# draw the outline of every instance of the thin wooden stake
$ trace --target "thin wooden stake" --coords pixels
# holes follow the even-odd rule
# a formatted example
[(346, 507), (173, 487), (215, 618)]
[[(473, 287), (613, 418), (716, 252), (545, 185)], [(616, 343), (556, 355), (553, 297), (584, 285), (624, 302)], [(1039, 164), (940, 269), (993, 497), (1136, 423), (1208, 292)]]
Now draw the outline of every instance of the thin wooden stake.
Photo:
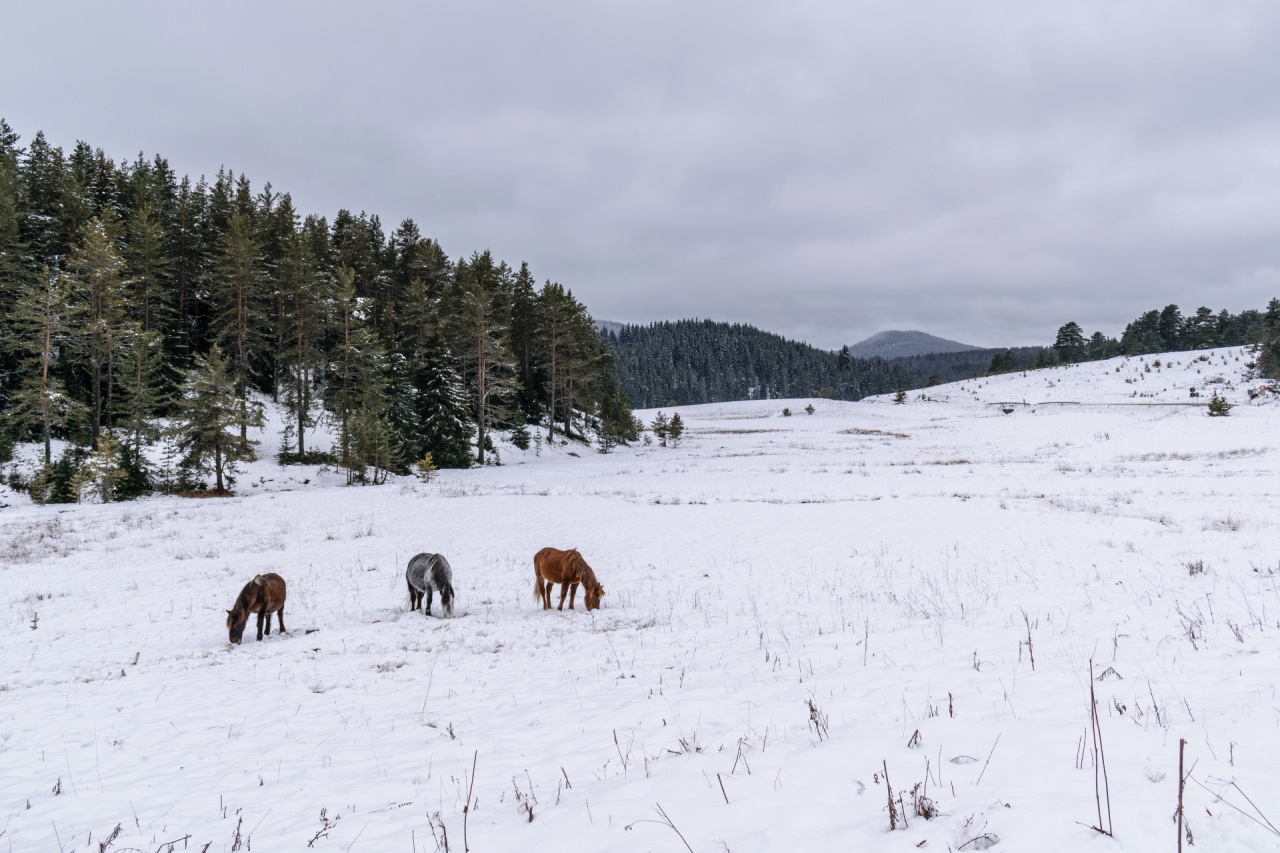
[(1179, 779), (1177, 813), (1177, 849), (1178, 853), (1182, 853), (1183, 829), (1183, 794), (1185, 785), (1184, 764), (1184, 755), (1186, 740), (1180, 738), (1179, 745)]

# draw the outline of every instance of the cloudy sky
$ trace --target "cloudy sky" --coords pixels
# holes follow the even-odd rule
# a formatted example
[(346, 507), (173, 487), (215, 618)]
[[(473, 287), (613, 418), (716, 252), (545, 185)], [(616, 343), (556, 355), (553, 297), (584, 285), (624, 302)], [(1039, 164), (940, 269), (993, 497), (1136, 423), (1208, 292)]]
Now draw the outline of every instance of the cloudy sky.
[(389, 229), (410, 215), (454, 257), (485, 248), (572, 288), (598, 318), (639, 321), (697, 316), (746, 322), (830, 348), (887, 328), (914, 328), (981, 345), (1043, 343), (1068, 319), (1115, 334), (1140, 310), (1169, 303), (1241, 310), (1280, 295), (1280, 9), (1276, 2), (884, 0), (829, 2), (640, 2), (67, 3), (3, 1), (0, 32), (0, 113), (27, 140), (39, 129), (64, 148), (81, 138), (117, 157), (159, 152), (181, 173), (213, 174), (222, 164), (291, 193), (300, 209), (331, 215), (341, 207), (378, 213)]

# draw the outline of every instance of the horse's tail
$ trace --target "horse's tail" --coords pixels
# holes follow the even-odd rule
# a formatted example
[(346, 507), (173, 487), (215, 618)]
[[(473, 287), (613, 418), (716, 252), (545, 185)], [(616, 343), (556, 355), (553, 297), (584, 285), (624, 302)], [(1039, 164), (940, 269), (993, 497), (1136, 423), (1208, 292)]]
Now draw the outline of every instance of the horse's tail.
[(540, 602), (544, 601), (545, 595), (545, 589), (544, 582), (540, 575), (535, 575), (535, 584), (533, 592), (536, 601)]

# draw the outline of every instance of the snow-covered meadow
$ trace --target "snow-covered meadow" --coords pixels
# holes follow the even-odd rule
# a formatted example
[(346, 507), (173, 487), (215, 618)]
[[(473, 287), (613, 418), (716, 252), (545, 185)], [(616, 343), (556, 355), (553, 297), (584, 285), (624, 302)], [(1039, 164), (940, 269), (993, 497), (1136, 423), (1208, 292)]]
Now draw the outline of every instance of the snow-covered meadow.
[[(1245, 355), (1237, 349), (1126, 360), (977, 380), (911, 393), (909, 402), (760, 401), (681, 408), (687, 434), (681, 447), (501, 449), (504, 465), (347, 489), (335, 475), (254, 462), (230, 499), (155, 498), (127, 504), (36, 507), (5, 493), (0, 528), (4, 615), (0, 644), (0, 850), (198, 850), (437, 851), (471, 851), (1082, 850), (1173, 851), (1179, 738), (1187, 739), (1187, 817), (1198, 850), (1278, 850), (1280, 800), (1280, 581), (1279, 406), (1244, 394)], [(608, 590), (599, 612), (542, 612), (533, 602), (531, 556), (542, 546), (579, 547)], [(287, 579), (286, 633), (230, 648), (223, 619), (244, 582), (269, 570)], [(419, 550), (444, 552), (455, 569), (456, 618), (406, 613), (405, 563)], [(1114, 839), (1099, 835), (1089, 709), (1090, 686), (1097, 694)], [(1226, 418), (1208, 418), (1203, 407), (1131, 404), (1185, 402), (1193, 384), (1241, 404)], [(884, 769), (907, 814), (892, 833)], [(937, 815), (916, 816), (911, 792), (918, 783)]]

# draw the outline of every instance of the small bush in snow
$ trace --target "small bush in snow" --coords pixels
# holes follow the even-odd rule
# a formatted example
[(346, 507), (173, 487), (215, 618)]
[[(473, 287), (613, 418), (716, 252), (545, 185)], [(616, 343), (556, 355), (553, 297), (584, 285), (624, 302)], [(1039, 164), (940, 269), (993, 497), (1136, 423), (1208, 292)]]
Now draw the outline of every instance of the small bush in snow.
[(414, 473), (422, 482), (429, 482), (437, 473), (438, 469), (433, 460), (432, 454), (428, 452), (421, 459), (414, 463)]
[(1220, 396), (1215, 391), (1208, 406), (1208, 414), (1211, 416), (1228, 416), (1233, 405)]

